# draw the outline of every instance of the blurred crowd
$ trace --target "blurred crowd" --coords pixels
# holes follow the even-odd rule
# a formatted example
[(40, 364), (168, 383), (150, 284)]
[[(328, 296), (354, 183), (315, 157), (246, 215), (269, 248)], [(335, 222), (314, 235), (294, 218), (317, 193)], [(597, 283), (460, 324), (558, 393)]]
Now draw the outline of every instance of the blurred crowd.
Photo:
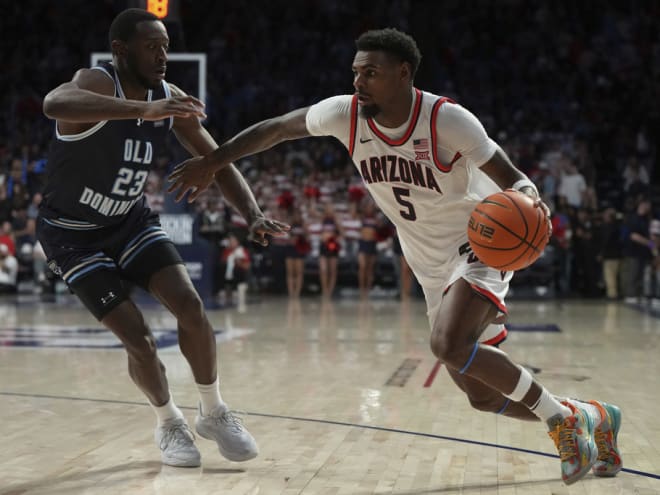
[[(463, 2), (418, 2), (395, 0), (378, 9), (366, 1), (274, 0), (255, 9), (250, 3), (180, 0), (180, 24), (169, 24), (173, 50), (208, 53), (208, 128), (219, 142), (255, 122), (336, 94), (351, 93), (351, 65), (355, 38), (366, 29), (392, 25), (415, 35), (424, 57), (415, 83), (420, 88), (452, 97), (475, 113), (516, 164), (535, 181), (553, 212), (553, 288), (557, 295), (620, 298), (660, 297), (658, 246), (660, 242), (659, 206), (660, 70), (660, 3), (641, 1), (597, 3), (559, 1), (547, 4), (519, 0)], [(224, 203), (217, 190), (208, 192), (190, 211), (198, 216), (199, 229), (217, 248), (216, 290), (224, 294), (252, 283), (294, 295), (311, 291), (329, 296), (346, 284), (366, 295), (376, 285), (399, 281), (397, 292), (405, 297), (414, 285), (399, 250), (395, 231), (373, 206), (343, 148), (331, 139), (311, 139), (285, 145), (238, 163), (266, 212), (294, 225), (291, 237), (277, 240), (265, 251), (246, 242), (243, 220)], [(37, 291), (53, 288), (43, 254), (33, 234), (53, 125), (41, 112), (41, 99), (50, 89), (71, 78), (76, 68), (88, 66), (91, 51), (107, 51), (107, 32), (111, 19), (129, 3), (108, 0), (78, 4), (75, 17), (56, 3), (28, 2), (8, 5), (2, 19), (4, 63), (0, 81), (0, 291), (15, 291), (20, 280), (32, 280)], [(165, 176), (186, 155), (175, 143), (157, 159), (145, 191), (152, 207), (159, 211), (182, 211), (164, 192)], [(186, 90), (195, 78), (171, 71), (183, 79), (175, 82)]]

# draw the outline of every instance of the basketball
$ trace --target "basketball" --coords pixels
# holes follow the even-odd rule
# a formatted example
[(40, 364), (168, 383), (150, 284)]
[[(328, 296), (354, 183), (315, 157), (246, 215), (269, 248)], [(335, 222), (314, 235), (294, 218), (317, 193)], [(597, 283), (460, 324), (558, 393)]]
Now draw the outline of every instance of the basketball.
[(467, 228), (469, 242), (473, 252), (481, 262), (491, 267), (504, 271), (516, 271), (527, 267), (536, 261), (540, 256), (549, 240), (551, 232), (549, 223), (542, 208), (534, 206), (534, 199), (523, 193), (512, 189), (490, 195), (477, 205), (471, 214)]

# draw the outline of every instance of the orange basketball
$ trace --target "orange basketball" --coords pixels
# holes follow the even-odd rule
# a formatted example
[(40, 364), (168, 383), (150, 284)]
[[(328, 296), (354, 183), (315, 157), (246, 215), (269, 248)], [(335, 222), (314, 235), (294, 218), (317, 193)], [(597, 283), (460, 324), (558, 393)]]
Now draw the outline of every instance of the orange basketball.
[(542, 208), (534, 206), (534, 200), (529, 196), (516, 190), (506, 190), (489, 196), (476, 206), (470, 217), (467, 230), (469, 242), (474, 254), (483, 263), (491, 267), (504, 271), (520, 270), (530, 265), (538, 259), (549, 240), (551, 231), (549, 223)]

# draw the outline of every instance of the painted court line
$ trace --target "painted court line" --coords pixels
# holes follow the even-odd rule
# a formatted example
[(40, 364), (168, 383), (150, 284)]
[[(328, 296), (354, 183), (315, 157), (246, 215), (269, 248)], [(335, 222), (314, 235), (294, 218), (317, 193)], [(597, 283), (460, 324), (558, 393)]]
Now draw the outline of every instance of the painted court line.
[[(253, 416), (280, 419), (358, 428), (396, 433), (443, 440), (454, 442), (483, 446), (552, 458), (558, 458), (558, 456), (539, 451), (515, 447), (448, 436), (383, 427), (358, 424), (338, 421), (309, 418), (243, 411), (234, 411)], [(41, 394), (33, 394), (14, 392), (0, 391), (0, 396), (8, 396), (38, 399), (44, 399), (78, 401), (84, 401), (116, 404), (149, 407), (147, 403), (140, 402), (90, 398), (61, 396)], [(660, 480), (660, 473), (651, 473), (627, 468), (623, 468), (622, 472)], [(181, 409), (197, 410), (197, 407), (185, 406), (177, 406)]]
[(441, 362), (440, 361), (436, 361), (436, 362), (432, 369), (423, 386), (426, 387), (430, 387), (432, 384), (441, 366)]

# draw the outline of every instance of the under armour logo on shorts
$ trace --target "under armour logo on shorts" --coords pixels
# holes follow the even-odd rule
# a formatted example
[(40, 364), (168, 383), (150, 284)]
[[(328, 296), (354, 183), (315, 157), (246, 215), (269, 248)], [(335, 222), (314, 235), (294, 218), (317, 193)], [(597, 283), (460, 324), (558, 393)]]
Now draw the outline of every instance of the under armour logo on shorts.
[(62, 274), (62, 271), (55, 261), (49, 261), (47, 265), (50, 270), (55, 274), (59, 276), (63, 275)]

